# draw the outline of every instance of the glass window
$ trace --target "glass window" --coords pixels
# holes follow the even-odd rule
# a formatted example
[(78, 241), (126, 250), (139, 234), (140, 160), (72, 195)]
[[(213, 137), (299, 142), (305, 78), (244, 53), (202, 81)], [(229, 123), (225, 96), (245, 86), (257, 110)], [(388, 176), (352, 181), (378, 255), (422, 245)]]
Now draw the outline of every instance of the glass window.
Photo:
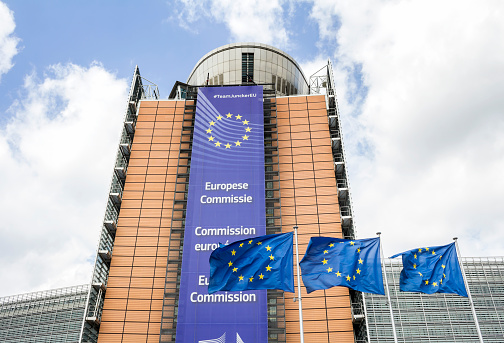
[(254, 71), (254, 54), (252, 53), (242, 53), (242, 83), (244, 83), (253, 82), (254, 78), (253, 69)]

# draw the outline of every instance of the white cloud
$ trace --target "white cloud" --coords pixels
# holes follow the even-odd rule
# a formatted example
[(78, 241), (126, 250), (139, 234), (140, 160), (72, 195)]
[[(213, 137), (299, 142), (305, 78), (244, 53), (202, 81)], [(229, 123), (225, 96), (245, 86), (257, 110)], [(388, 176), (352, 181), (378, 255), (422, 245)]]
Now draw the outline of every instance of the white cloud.
[(42, 79), (37, 79), (36, 74), (26, 77), (24, 87), (25, 95), (11, 106), (12, 117), (6, 126), (0, 129), (0, 206), (1, 210), (0, 239), (0, 279), (8, 281), (0, 284), (0, 295), (7, 295), (28, 291), (67, 286), (89, 282), (108, 192), (110, 178), (121, 131), (127, 95), (127, 83), (95, 63), (87, 68), (71, 64), (50, 66)]
[(15, 24), (13, 12), (7, 7), (4, 3), (0, 2), (0, 80), (2, 75), (6, 73), (11, 69), (13, 65), (12, 60), (14, 56), (18, 53), (17, 45), (20, 39), (16, 37), (13, 34), (15, 28)]
[(315, 1), (311, 17), (318, 22), (321, 41), (337, 40), (338, 47), (334, 54), (336, 79), (347, 147), (347, 154), (359, 237), (374, 236), (375, 231), (382, 231), (385, 251), (389, 254), (417, 246), (449, 243), (454, 235), (459, 237), (463, 255), (469, 256), (504, 255), (504, 178), (504, 130), (504, 98), (501, 93), (504, 88), (504, 24), (501, 19), (504, 3), (497, 1), (450, 1), (441, 3), (433, 1), (367, 1), (356, 6), (351, 2), (320, 1)]
[(230, 32), (231, 37), (231, 41), (248, 42), (257, 42), (271, 44), (281, 48), (287, 46), (289, 42), (289, 37), (288, 32), (285, 26), (284, 16), (284, 12), (289, 9), (289, 1), (279, 0), (238, 1), (226, 0), (177, 0), (174, 11), (176, 17), (181, 27), (190, 30), (195, 31), (195, 23), (204, 18), (210, 18), (212, 21), (225, 24)]

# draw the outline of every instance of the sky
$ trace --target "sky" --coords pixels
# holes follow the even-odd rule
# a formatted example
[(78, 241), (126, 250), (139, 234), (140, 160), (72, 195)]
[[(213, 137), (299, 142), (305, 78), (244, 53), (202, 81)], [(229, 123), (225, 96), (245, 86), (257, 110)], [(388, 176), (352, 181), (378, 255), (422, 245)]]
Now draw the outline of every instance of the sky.
[(273, 45), (294, 57), (308, 76), (325, 65), (328, 58), (332, 60), (358, 239), (372, 237), (380, 230), (385, 256), (422, 246), (445, 245), (457, 236), (462, 256), (504, 256), (504, 38), (504, 2), (497, 0), (384, 0), (343, 1), (325, 0), (270, 0), (244, 1), (218, 0), (126, 1), (0, 0), (0, 281), (0, 296), (83, 284), (90, 281), (134, 66), (138, 64), (142, 76), (158, 85), (162, 98), (167, 98), (175, 81), (185, 81), (197, 61), (207, 52), (225, 44), (252, 41)]

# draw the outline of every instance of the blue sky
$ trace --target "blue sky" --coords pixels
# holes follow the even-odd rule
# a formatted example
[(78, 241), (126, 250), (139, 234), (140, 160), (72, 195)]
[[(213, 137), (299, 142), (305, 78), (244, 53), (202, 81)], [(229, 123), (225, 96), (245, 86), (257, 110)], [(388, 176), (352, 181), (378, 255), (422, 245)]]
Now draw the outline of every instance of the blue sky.
[(372, 237), (381, 230), (386, 256), (418, 246), (443, 245), (458, 235), (463, 256), (504, 256), (504, 98), (501, 93), (504, 88), (504, 3), (498, 0), (437, 2), (432, 0), (364, 1), (360, 2), (324, 0), (313, 1), (263, 0), (240, 2), (228, 0), (179, 0), (142, 3), (130, 1), (24, 1), (0, 0), (0, 218), (0, 279), (13, 281), (0, 285), (0, 297), (17, 293), (79, 284), (89, 282), (130, 83), (135, 65), (139, 65), (142, 76), (158, 84), (162, 99), (167, 97), (176, 79), (184, 82), (198, 59), (213, 48), (233, 42), (254, 41), (274, 45), (296, 58), (308, 76), (323, 66), (328, 57), (333, 63), (358, 237)]

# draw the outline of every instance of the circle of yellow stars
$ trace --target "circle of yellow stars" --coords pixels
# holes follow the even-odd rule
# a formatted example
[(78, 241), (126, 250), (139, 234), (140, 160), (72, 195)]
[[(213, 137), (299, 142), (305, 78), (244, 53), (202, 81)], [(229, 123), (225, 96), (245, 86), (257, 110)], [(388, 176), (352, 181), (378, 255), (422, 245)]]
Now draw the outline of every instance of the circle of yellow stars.
[[(221, 147), (225, 149), (230, 149), (233, 147), (239, 147), (244, 142), (248, 140), (250, 136), (248, 134), (253, 130), (249, 125), (249, 121), (245, 119), (242, 120), (243, 116), (239, 114), (235, 115), (229, 113), (224, 115), (219, 114), (216, 118), (216, 121), (212, 120), (209, 122), (209, 126), (206, 132), (208, 136), (208, 141), (214, 144), (214, 146), (218, 148)], [(228, 120), (226, 119), (237, 120), (241, 121), (244, 127), (245, 133), (242, 137), (242, 140), (238, 140), (234, 142), (220, 142), (217, 138), (213, 136), (212, 132), (213, 132), (214, 128), (218, 122), (224, 120)]]
[[(440, 266), (443, 270), (443, 275), (440, 280), (431, 282), (427, 279), (423, 280), (424, 275), (420, 272), (418, 272), (419, 276), (422, 277), (422, 281), (425, 285), (429, 285), (429, 284), (433, 287), (437, 287), (442, 285), (443, 283), (443, 279), (447, 278), (446, 277), (446, 273), (445, 275), (444, 270), (446, 267), (445, 263)], [(416, 261), (418, 258), (418, 254), (424, 253), (425, 254), (430, 254), (435, 256), (436, 252), (427, 247), (423, 248), (419, 248), (417, 254), (416, 252), (413, 256)], [(417, 269), (418, 264), (414, 263), (413, 265), (413, 269)], [(442, 256), (441, 254), (438, 259), (441, 260)]]
[[(355, 271), (356, 274), (351, 275), (343, 276), (343, 275), (339, 270), (334, 273), (337, 277), (345, 277), (346, 281), (356, 280), (356, 275), (360, 275), (362, 271), (359, 266)], [(334, 271), (333, 268), (328, 266), (327, 270), (326, 268), (327, 273), (331, 273)], [(321, 262), (325, 266), (329, 261), (324, 258)], [(364, 263), (362, 262), (365, 262), (360, 258), (357, 260), (359, 265)], [(350, 240), (349, 245), (354, 247), (355, 243), (355, 242)], [(327, 248), (332, 248), (334, 247), (334, 243), (330, 243)], [(361, 254), (361, 250), (362, 249), (358, 248), (356, 250), (357, 254)], [(329, 250), (327, 249), (323, 251), (323, 254), (328, 254)], [(340, 244), (344, 244), (344, 242), (339, 242)]]
[[(243, 281), (248, 280), (248, 282), (253, 282), (254, 280), (254, 276), (248, 277), (243, 276), (243, 274), (237, 277), (239, 282)], [(270, 261), (274, 261), (276, 259), (275, 258), (271, 252), (272, 247), (268, 245), (264, 247), (266, 251), (270, 252), (270, 255), (268, 256)], [(272, 268), (269, 263), (265, 268), (265, 273), (268, 274), (267, 272), (272, 272)], [(266, 275), (264, 275), (262, 271), (258, 276), (260, 281), (264, 279)], [(233, 249), (231, 252), (231, 255), (234, 256), (236, 255), (236, 250)], [(252, 239), (247, 242), (247, 245), (251, 245), (254, 243)], [(239, 248), (242, 248), (246, 245), (243, 242), (239, 244)], [(233, 273), (238, 272), (238, 268), (234, 267), (232, 270)], [(229, 268), (233, 266), (233, 264), (231, 260), (228, 264)], [(262, 241), (257, 241), (256, 244), (258, 245), (262, 245)]]

